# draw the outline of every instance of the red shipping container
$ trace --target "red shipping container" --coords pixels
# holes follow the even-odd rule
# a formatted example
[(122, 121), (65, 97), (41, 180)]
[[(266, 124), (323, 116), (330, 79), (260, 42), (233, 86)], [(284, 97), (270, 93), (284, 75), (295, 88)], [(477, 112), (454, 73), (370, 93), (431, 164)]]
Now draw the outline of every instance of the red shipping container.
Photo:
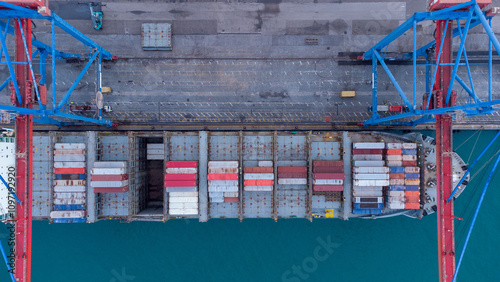
[(165, 187), (193, 187), (197, 186), (197, 185), (196, 181), (165, 181)]
[(386, 152), (387, 155), (402, 155), (402, 149), (387, 149)]
[(278, 173), (307, 173), (307, 167), (303, 167), (285, 166), (280, 166), (282, 167), (278, 167)]
[(165, 181), (189, 181), (196, 180), (197, 178), (197, 174), (165, 174)]
[(389, 179), (405, 179), (405, 174), (403, 173), (390, 173), (389, 175)]
[(404, 167), (413, 167), (417, 166), (417, 161), (403, 161), (402, 163)]
[(279, 178), (307, 178), (307, 173), (293, 173), (283, 172), (279, 172), (278, 175)]
[(418, 203), (405, 203), (405, 209), (420, 209), (420, 204)]
[(238, 174), (208, 174), (207, 177), (208, 180), (238, 180)]
[(314, 179), (340, 179), (344, 180), (345, 178), (345, 173), (314, 173)]
[(239, 202), (239, 198), (237, 197), (224, 197), (224, 202), (231, 203), (235, 203)]
[(122, 187), (94, 187), (94, 193), (120, 193), (127, 192), (128, 190), (128, 186), (124, 186)]
[(196, 168), (198, 163), (196, 162), (198, 161), (169, 161), (166, 163), (166, 167), (169, 168)]
[(343, 185), (313, 185), (313, 190), (316, 191), (343, 191)]
[(274, 180), (245, 180), (244, 183), (245, 186), (270, 186), (274, 185)]
[(373, 154), (379, 155), (383, 154), (383, 149), (353, 149), (352, 152), (352, 154), (356, 155), (360, 155)]
[(244, 170), (245, 173), (273, 173), (273, 167), (245, 167)]
[(85, 174), (85, 168), (54, 168), (54, 174)]
[(313, 161), (313, 167), (343, 167), (343, 161)]
[(127, 180), (128, 178), (128, 174), (122, 174), (120, 175), (91, 175), (91, 181), (120, 181)]
[(313, 168), (313, 172), (316, 173), (342, 173), (343, 171), (343, 167), (341, 166), (336, 166), (328, 167), (324, 166), (320, 167), (314, 166)]
[(418, 191), (405, 191), (405, 197), (420, 197), (420, 192)]

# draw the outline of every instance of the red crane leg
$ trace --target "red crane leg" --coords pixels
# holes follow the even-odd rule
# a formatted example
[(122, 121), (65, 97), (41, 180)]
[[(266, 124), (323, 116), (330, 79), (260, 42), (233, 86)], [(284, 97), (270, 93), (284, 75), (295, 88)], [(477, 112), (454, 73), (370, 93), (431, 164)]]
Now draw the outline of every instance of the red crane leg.
[[(452, 119), (450, 115), (436, 115), (436, 144), (437, 178), (437, 214), (438, 236), (439, 274), (439, 282), (445, 282), (452, 281), (455, 268), (455, 253), (454, 232), (453, 209), (453, 200), (446, 204), (446, 200), (452, 192)], [(446, 96), (451, 76), (451, 66), (439, 66), (434, 92), (435, 96), (435, 108), (441, 108), (446, 107)], [(452, 21), (448, 22), (448, 27), (445, 34), (444, 30), (447, 21), (438, 21), (436, 35), (437, 48), (436, 53), (439, 53), (439, 43), (444, 36), (444, 42), (441, 56), (440, 63), (452, 63)]]
[[(16, 224), (15, 257), (15, 278), (21, 282), (27, 282), (31, 281), (31, 255), (32, 209), (32, 116), (24, 115), (19, 115), (16, 119), (16, 184), (17, 194), (23, 205), (17, 208)], [(21, 105), (17, 100), (17, 106), (28, 108), (32, 108), (31, 97), (31, 79), (28, 65), (16, 64), (16, 78), (23, 101)], [(21, 33), (19, 22), (16, 19), (15, 28), (15, 62), (27, 62), (27, 57)], [(31, 19), (21, 19), (22, 26), (28, 47), (28, 55), (31, 56)]]

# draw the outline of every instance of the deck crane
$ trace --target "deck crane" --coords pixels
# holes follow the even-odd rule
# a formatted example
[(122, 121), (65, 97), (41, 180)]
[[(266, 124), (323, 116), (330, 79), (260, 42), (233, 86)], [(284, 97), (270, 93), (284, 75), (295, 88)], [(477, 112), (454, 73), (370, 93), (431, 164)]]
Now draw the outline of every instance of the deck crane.
[[(101, 91), (101, 60), (111, 60), (113, 55), (70, 25), (54, 13), (49, 10), (48, 0), (9, 0), (0, 2), (0, 19), (5, 20), (0, 22), (0, 39), (1, 43), (0, 60), (4, 59), (9, 71), (9, 76), (0, 86), (0, 90), (10, 90), (10, 96), (13, 105), (0, 105), (0, 110), (16, 115), (15, 121), (16, 133), (16, 192), (21, 201), (16, 207), (16, 214), (12, 221), (15, 225), (15, 262), (12, 276), (13, 281), (26, 282), (31, 281), (31, 266), (32, 210), (32, 144), (33, 122), (47, 123), (62, 126), (74, 124), (71, 120), (76, 120), (87, 123), (95, 123), (99, 125), (112, 126), (111, 122), (102, 117), (102, 111), (98, 111), (98, 118), (91, 118), (68, 113), (66, 109), (71, 95), (73, 91), (92, 64), (97, 61), (97, 86), (96, 92)], [(78, 59), (87, 62), (84, 68), (58, 104), (56, 94), (56, 59)], [(55, 40), (55, 30), (56, 26), (72, 36), (85, 45), (86, 49), (91, 51), (85, 54), (62, 52), (56, 49)], [(50, 21), (52, 41), (50, 45), (32, 38), (32, 19), (45, 20)], [(52, 101), (52, 106), (47, 106), (47, 74), (46, 65), (51, 65)], [(14, 60), (10, 57), (7, 43), (8, 35), (14, 35), (14, 45), (15, 49)], [(51, 62), (47, 64), (47, 59), (50, 54)]]
[[(364, 126), (383, 125), (415, 125), (430, 122), (436, 122), (437, 203), (438, 250), (439, 264), (439, 282), (455, 281), (456, 277), (454, 225), (452, 163), (452, 118), (459, 117), (481, 115), (488, 114), (495, 110), (494, 105), (500, 104), (500, 100), (492, 100), (492, 46), (500, 56), (500, 45), (491, 28), (491, 19), (496, 13), (496, 8), (487, 8), (492, 0), (462, 1), (446, 1), (435, 0), (429, 1), (428, 12), (417, 13), (362, 55), (364, 60), (372, 60), (373, 77), (372, 92), (372, 108), (377, 109), (377, 67), (379, 63), (391, 80), (400, 95), (403, 102), (409, 109), (408, 113), (403, 113), (381, 117), (375, 110), (371, 118), (364, 122)], [(489, 46), (488, 61), (489, 89), (487, 94), (487, 101), (482, 101), (474, 87), (468, 59), (464, 44), (469, 30), (476, 26), (483, 26)], [(413, 60), (413, 101), (409, 100), (385, 62), (391, 59)], [(411, 28), (413, 32), (413, 48), (412, 52), (395, 55), (386, 53), (389, 44)], [(435, 40), (417, 49), (417, 23), (431, 20), (436, 22)], [(417, 58), (422, 56), (426, 58), (426, 88), (421, 109), (417, 109)], [(468, 103), (457, 105), (457, 94), (452, 88), (455, 81), (464, 89), (468, 96)], [(465, 83), (457, 74), (458, 66), (465, 65), (467, 70), (470, 86)], [(461, 40), (455, 60), (453, 60), (452, 39), (458, 36)], [(431, 54), (435, 52), (435, 60), (431, 61)], [(465, 244), (460, 259), (464, 256)], [(480, 205), (480, 201), (476, 210), (476, 216)], [(471, 225), (471, 232), (474, 220)]]

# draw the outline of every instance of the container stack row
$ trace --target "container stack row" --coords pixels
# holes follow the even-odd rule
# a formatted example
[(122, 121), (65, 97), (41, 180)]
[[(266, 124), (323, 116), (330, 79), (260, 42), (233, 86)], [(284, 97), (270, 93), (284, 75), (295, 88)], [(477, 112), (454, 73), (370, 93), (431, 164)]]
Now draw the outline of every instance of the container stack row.
[(257, 167), (244, 167), (244, 191), (273, 191), (274, 183), (274, 170), (272, 161), (259, 161)]
[(313, 161), (313, 176), (314, 180), (313, 187), (313, 191), (320, 192), (331, 192), (335, 191), (339, 192), (343, 191), (344, 186), (345, 174), (343, 170), (343, 161)]
[(307, 184), (307, 167), (305, 166), (279, 166), (278, 169), (278, 184), (283, 185), (303, 185)]
[(386, 164), (390, 170), (390, 184), (387, 190), (387, 202), (388, 208), (393, 209), (404, 209), (405, 183), (405, 176), (403, 164), (402, 143), (386, 143)]
[(207, 174), (209, 197), (211, 203), (235, 202), (239, 202), (238, 185), (239, 174), (239, 165), (238, 161), (209, 161), (208, 164), (208, 176)]
[(198, 163), (195, 161), (166, 161), (166, 169), (164, 185), (169, 197), (168, 198), (168, 213), (171, 215), (198, 215), (198, 186), (197, 182), (198, 168)]
[(415, 143), (403, 143), (402, 145), (403, 163), (405, 171), (405, 209), (420, 209), (420, 169), (417, 165), (417, 148)]
[(54, 181), (53, 210), (49, 215), (55, 223), (81, 223), (86, 222), (86, 158), (85, 154), (86, 146), (84, 143), (56, 143), (54, 153), (54, 173), (55, 177)]
[(163, 160), (165, 157), (164, 144), (160, 143), (156, 144), (157, 143), (148, 143), (147, 146), (147, 160)]
[(389, 171), (385, 164), (383, 151), (385, 147), (385, 142), (360, 142), (358, 143), (353, 143), (352, 155), (353, 165), (353, 188), (352, 186), (353, 195), (352, 199), (353, 203), (353, 213), (358, 214), (381, 214), (384, 207), (383, 194), (383, 187), (389, 185)]
[(126, 161), (97, 161), (99, 162), (94, 162), (94, 166), (91, 170), (91, 184), (94, 190), (94, 193), (120, 193), (127, 192), (129, 188), (128, 177), (128, 167)]

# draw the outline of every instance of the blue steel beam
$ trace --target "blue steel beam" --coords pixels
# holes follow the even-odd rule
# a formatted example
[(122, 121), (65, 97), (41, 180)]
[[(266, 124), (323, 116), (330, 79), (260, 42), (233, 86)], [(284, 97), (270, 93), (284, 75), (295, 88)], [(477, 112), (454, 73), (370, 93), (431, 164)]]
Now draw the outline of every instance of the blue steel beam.
[(486, 18), (478, 5), (474, 5), (474, 10), (477, 16), (481, 22), (487, 34), (490, 39), (491, 44), (492, 43), (496, 50), (498, 55), (500, 56), (500, 44)]
[(2, 91), (8, 84), (11, 80), (11, 76), (8, 76), (10, 77), (6, 79), (0, 86), (0, 91)]
[[(11, 77), (15, 77), (15, 73), (12, 64), (5, 39), (3, 34), (1, 34), (0, 37), (1, 44), (4, 49), (6, 60), (9, 71)], [(18, 84), (16, 79), (12, 79), (12, 80), (16, 94), (18, 101), (19, 104), (22, 104), (23, 102), (18, 85)]]
[[(433, 76), (431, 80), (431, 85), (429, 89), (429, 93), (425, 109), (428, 109), (429, 107), (430, 101), (432, 96), (431, 93), (433, 90), (434, 84), (436, 80), (436, 77), (438, 69), (439, 68), (435, 67)], [(445, 37), (443, 36), (441, 41), (440, 44), (439, 51), (437, 56), (436, 63), (437, 65), (440, 61), (440, 58), (442, 53), (444, 41), (445, 41)], [(445, 27), (443, 31), (443, 34), (446, 34), (449, 24), (449, 21), (447, 21), (445, 25)]]
[(95, 123), (107, 126), (112, 126), (113, 123), (111, 121), (103, 119), (98, 120), (96, 119), (70, 114), (59, 112), (57, 112), (52, 115), (58, 117), (71, 119), (83, 121), (88, 122)]

